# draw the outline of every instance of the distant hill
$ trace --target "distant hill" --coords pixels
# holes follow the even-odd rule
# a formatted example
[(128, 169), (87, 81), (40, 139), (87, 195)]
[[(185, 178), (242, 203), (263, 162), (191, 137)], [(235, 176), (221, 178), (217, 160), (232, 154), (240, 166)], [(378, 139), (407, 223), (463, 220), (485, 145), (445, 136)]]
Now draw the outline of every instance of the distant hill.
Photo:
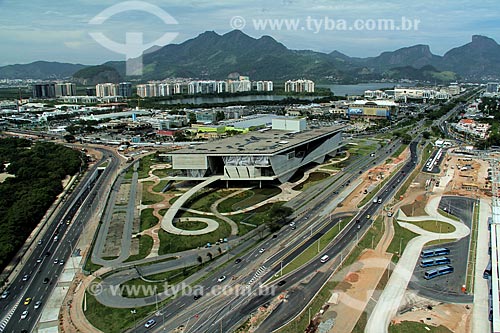
[(28, 64), (17, 64), (0, 67), (0, 78), (5, 79), (58, 79), (69, 78), (76, 72), (88, 66), (78, 64), (74, 64), (54, 62), (39, 61)]
[[(142, 77), (135, 77), (140, 80), (159, 80), (169, 77), (190, 77), (204, 79), (224, 79), (231, 73), (235, 72), (250, 76), (252, 80), (267, 79), (281, 81), (289, 79), (305, 77), (319, 81), (356, 82), (389, 78), (399, 78), (437, 82), (455, 81), (460, 78), (477, 80), (495, 77), (500, 78), (500, 46), (492, 39), (482, 36), (473, 36), (470, 43), (450, 50), (443, 56), (433, 54), (428, 45), (415, 45), (381, 53), (379, 56), (363, 58), (350, 57), (338, 51), (334, 51), (329, 54), (307, 50), (291, 50), (271, 37), (267, 36), (253, 38), (237, 30), (220, 35), (210, 30), (182, 43), (150, 48), (143, 57), (144, 72)], [(124, 61), (113, 61), (98, 66), (68, 65), (80, 67), (71, 73), (76, 81), (86, 84), (92, 84), (102, 82), (117, 82), (126, 78)], [(8, 78), (24, 78), (36, 76), (46, 78), (59, 75), (68, 64), (55, 65), (50, 71), (45, 62), (32, 63), (33, 68), (23, 67), (28, 65), (12, 65), (19, 70), (17, 74), (10, 69)], [(6, 71), (8, 66), (0, 68), (0, 78), (8, 76), (2, 75), (2, 70)]]
[(73, 75), (73, 80), (81, 84), (86, 85), (94, 85), (98, 83), (108, 82), (113, 83), (117, 83), (122, 81), (122, 77), (116, 69), (110, 66), (102, 65), (98, 66), (87, 67), (80, 70)]
[(462, 46), (453, 49), (445, 53), (442, 60), (441, 68), (457, 72), (462, 76), (468, 78), (478, 78), (488, 76), (499, 77), (500, 71), (500, 45), (494, 40), (484, 36), (474, 35), (471, 42)]

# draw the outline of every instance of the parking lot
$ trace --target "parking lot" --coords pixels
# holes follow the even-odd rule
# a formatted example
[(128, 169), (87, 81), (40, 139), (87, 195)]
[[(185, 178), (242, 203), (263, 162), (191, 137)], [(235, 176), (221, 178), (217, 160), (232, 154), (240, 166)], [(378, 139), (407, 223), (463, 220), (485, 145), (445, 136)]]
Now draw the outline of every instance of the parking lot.
[[(450, 254), (443, 255), (451, 259), (451, 265), (454, 269), (454, 273), (435, 277), (429, 280), (424, 279), (424, 272), (440, 266), (426, 267), (424, 268), (420, 267), (420, 259), (414, 270), (412, 281), (410, 283), (410, 288), (417, 291), (423, 296), (437, 300), (449, 302), (469, 302), (473, 296), (465, 295), (461, 289), (466, 282), (467, 262), (469, 251), (469, 245), (470, 235), (458, 241), (427, 247), (423, 249), (442, 247), (450, 248)], [(470, 228), (471, 224), (474, 200), (469, 198), (457, 197), (443, 197), (439, 205), (440, 209), (451, 211), (453, 215), (461, 219)]]

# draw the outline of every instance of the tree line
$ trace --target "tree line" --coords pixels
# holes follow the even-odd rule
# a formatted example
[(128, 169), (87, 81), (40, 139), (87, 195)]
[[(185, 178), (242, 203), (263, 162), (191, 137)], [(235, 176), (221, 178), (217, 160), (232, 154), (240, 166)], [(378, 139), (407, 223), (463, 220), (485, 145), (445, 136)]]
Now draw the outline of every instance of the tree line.
[(47, 142), (33, 142), (25, 139), (11, 138), (1, 138), (0, 143), (0, 161), (1, 171), (13, 175), (0, 184), (0, 227), (2, 231), (0, 235), (0, 269), (4, 268), (23, 244), (32, 231), (37, 225), (56, 198), (63, 191), (62, 180), (68, 175), (74, 175), (79, 171), (83, 161), (78, 151), (59, 145)]

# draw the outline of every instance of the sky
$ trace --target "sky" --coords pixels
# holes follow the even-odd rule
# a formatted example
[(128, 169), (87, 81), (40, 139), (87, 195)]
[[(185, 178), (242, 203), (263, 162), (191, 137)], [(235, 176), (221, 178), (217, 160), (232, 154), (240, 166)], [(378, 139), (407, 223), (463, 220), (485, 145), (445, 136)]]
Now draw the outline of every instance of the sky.
[(383, 52), (417, 44), (428, 44), (434, 54), (442, 55), (450, 49), (470, 42), (472, 35), (484, 35), (500, 41), (500, 12), (497, 0), (472, 1), (468, 0), (421, 0), (417, 1), (395, 0), (244, 0), (162, 0), (134, 1), (96, 0), (49, 1), (44, 0), (0, 0), (0, 65), (31, 62), (39, 60), (78, 63), (89, 65), (99, 64), (112, 60), (124, 60), (127, 55), (134, 56), (152, 45), (182, 42), (208, 30), (223, 34), (237, 28), (255, 38), (265, 35), (271, 36), (291, 49), (307, 49), (323, 52), (339, 51), (348, 55), (360, 57), (375, 56)]

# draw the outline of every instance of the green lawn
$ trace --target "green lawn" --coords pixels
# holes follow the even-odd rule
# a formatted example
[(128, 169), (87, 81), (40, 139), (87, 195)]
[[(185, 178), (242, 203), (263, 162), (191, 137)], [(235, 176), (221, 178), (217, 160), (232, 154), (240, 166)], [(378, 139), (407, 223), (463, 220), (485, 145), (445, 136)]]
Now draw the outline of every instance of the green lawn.
[(306, 190), (306, 189), (323, 180), (329, 177), (330, 177), (330, 173), (324, 172), (314, 172), (310, 173), (308, 178), (303, 182), (293, 187), (293, 190), (298, 191)]
[(143, 259), (150, 254), (151, 250), (153, 246), (153, 238), (148, 235), (140, 235), (139, 240), (139, 253), (135, 255), (131, 255), (125, 262), (130, 262)]
[(157, 217), (153, 215), (153, 211), (155, 211), (151, 208), (148, 208), (141, 211), (141, 217), (140, 215), (141, 220), (140, 229), (141, 233), (143, 231), (151, 228), (158, 224), (159, 221)]
[(163, 293), (168, 285), (172, 286), (181, 282), (204, 267), (201, 264), (184, 268), (181, 268), (144, 277), (147, 279), (155, 282), (146, 282), (139, 278), (130, 280), (120, 286), (127, 286), (131, 289), (124, 288), (122, 294), (123, 297), (134, 298), (141, 298), (154, 295), (156, 293)]
[(180, 222), (175, 223), (175, 226), (180, 229), (187, 230), (201, 230), (207, 227), (207, 224), (202, 222), (196, 221), (184, 221)]
[(369, 141), (368, 140), (360, 139), (362, 140), (357, 140), (357, 145), (349, 145), (349, 149), (348, 150), (351, 155), (360, 155), (364, 156), (369, 154), (375, 152), (378, 147), (378, 143)]
[(210, 212), (210, 208), (213, 203), (218, 200), (234, 192), (234, 190), (218, 189), (219, 190), (200, 191), (185, 204), (184, 207), (189, 208), (200, 211)]
[[(134, 309), (130, 308), (113, 308), (105, 306), (98, 302), (94, 296), (87, 292), (86, 293), (86, 301), (87, 309), (84, 314), (91, 324), (100, 330), (105, 333), (120, 333), (130, 328), (134, 327), (135, 320), (139, 321), (156, 310), (156, 306), (152, 305), (143, 307), (139, 307)], [(169, 300), (165, 300), (158, 305), (165, 305)], [(136, 310), (135, 316), (131, 311)]]
[[(219, 227), (217, 230), (207, 234), (196, 236), (173, 235), (161, 229), (158, 234), (160, 239), (159, 255), (178, 252), (205, 246), (208, 242), (214, 244), (221, 238), (227, 238), (230, 236), (231, 230), (230, 226), (225, 222), (218, 219)], [(214, 247), (213, 254), (218, 250)]]
[(434, 240), (429, 242), (424, 245), (427, 246), (432, 246), (445, 244), (449, 243), (454, 242), (457, 240), (455, 239), (437, 239), (439, 240)]
[(405, 321), (401, 323), (394, 325), (390, 325), (388, 331), (390, 333), (452, 333), (452, 331), (447, 328), (443, 326), (435, 327), (431, 325), (426, 325), (422, 323)]
[(152, 205), (160, 202), (163, 201), (163, 197), (160, 195), (152, 193), (146, 189), (148, 188), (148, 187), (154, 184), (154, 182), (144, 182), (143, 184), (142, 199), (142, 204), (145, 205)]
[(411, 222), (411, 223), (427, 231), (437, 233), (448, 233), (453, 232), (457, 229), (454, 226), (448, 223), (442, 222), (438, 222), (430, 220), (431, 221), (427, 221)]
[(156, 176), (160, 178), (165, 178), (169, 176), (170, 176), (171, 172), (172, 169), (170, 168), (166, 169), (158, 169), (153, 171), (152, 173)]
[(127, 171), (124, 176), (124, 179), (132, 179), (132, 178), (134, 171), (133, 165), (131, 166), (127, 169)]
[(329, 244), (342, 229), (348, 224), (351, 219), (345, 219), (328, 231), (320, 238), (319, 247), (319, 252), (318, 249), (318, 240), (310, 246), (292, 261), (287, 265), (283, 269), (283, 276), (297, 269), (313, 259), (317, 255), (326, 248)]
[(241, 236), (255, 229), (255, 227), (245, 225), (240, 222), (244, 222), (256, 225), (260, 225), (266, 222), (272, 222), (269, 213), (271, 209), (274, 205), (282, 206), (285, 202), (277, 202), (275, 203), (269, 203), (262, 206), (249, 212), (235, 215), (229, 216), (229, 218), (238, 224), (238, 236)]
[(156, 159), (154, 154), (150, 154), (140, 159), (139, 164), (138, 173), (139, 179), (141, 179), (149, 177), (150, 166), (158, 162)]
[(257, 188), (253, 189), (240, 193), (221, 202), (218, 206), (219, 212), (231, 212), (236, 211), (247, 208), (273, 197), (281, 193), (281, 190), (277, 187), (270, 187), (266, 188)]
[[(393, 219), (393, 223), (395, 231), (394, 238), (386, 251), (397, 255), (392, 256), (392, 261), (396, 263), (398, 261), (401, 254), (405, 249), (407, 244), (410, 240), (419, 235), (407, 229), (400, 226), (396, 221), (396, 219)], [(401, 247), (401, 252), (399, 251)]]
[(158, 184), (153, 187), (152, 189), (154, 192), (161, 193), (161, 192), (169, 182), (169, 180), (161, 180)]
[(408, 145), (404, 144), (402, 144), (391, 156), (392, 158), (396, 158), (406, 149)]

